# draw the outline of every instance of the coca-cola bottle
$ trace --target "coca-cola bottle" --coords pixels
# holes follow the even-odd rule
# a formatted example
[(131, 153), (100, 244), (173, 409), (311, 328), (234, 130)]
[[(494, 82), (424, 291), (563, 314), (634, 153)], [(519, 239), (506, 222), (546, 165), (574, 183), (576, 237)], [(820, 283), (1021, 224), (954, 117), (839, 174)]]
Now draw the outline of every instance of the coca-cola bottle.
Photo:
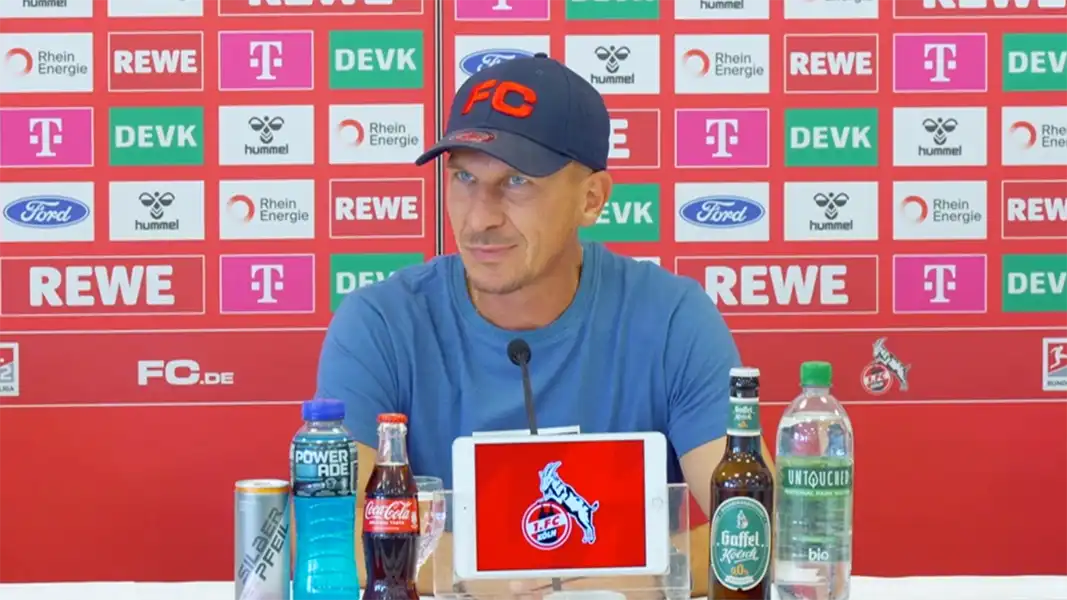
[(416, 571), (419, 535), (420, 531), (416, 482), (409, 466), (406, 447), (406, 415), (387, 413), (378, 416), (378, 432), (379, 438), (377, 460), (365, 490), (366, 503), (363, 515), (363, 539), (367, 577), (366, 590), (362, 600), (383, 600), (406, 599), (418, 600), (419, 596), (416, 587)]

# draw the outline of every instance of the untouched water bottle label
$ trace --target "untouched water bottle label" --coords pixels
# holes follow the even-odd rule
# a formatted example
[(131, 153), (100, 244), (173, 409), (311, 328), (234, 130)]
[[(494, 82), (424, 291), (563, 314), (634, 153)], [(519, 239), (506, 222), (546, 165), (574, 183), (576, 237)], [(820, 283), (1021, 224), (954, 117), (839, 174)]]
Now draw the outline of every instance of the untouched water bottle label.
[(771, 526), (770, 517), (765, 507), (756, 500), (746, 497), (733, 497), (722, 502), (713, 515), (711, 526), (711, 560), (716, 579), (725, 587), (732, 590), (748, 590), (758, 585), (766, 577), (770, 562), (770, 540)]
[(357, 451), (355, 442), (350, 440), (336, 440), (323, 442), (294, 442), (291, 448), (291, 462), (293, 466), (292, 494), (301, 497), (330, 497), (355, 495), (357, 483)]
[(418, 510), (418, 502), (415, 497), (409, 498), (367, 498), (364, 511), (363, 530), (367, 533), (387, 533), (391, 534), (406, 533), (420, 533)]
[(851, 496), (853, 487), (853, 464), (849, 461), (831, 460), (815, 460), (785, 464), (781, 465), (781, 482), (783, 494), (796, 497), (841, 498)]

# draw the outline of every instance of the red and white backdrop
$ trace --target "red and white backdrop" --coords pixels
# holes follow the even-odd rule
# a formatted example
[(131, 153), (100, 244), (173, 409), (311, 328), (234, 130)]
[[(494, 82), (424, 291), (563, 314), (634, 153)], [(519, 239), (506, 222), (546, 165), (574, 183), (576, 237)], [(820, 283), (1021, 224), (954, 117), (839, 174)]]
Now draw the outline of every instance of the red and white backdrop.
[(846, 402), (857, 433), (856, 571), (865, 575), (1063, 573), (1067, 558), (1067, 209), (1064, 0), (584, 0), (197, 0), (5, 0), (0, 6), (4, 68), (0, 85), (0, 581), (228, 579), (232, 572), (232, 483), (240, 477), (286, 476), (286, 444), (299, 424), (298, 402), (313, 394), (318, 349), (333, 308), (343, 294), (453, 247), (442, 217), (440, 173), (409, 162), (439, 131), (458, 83), (481, 66), (542, 50), (560, 58), (602, 90), (613, 116), (612, 171), (619, 185), (600, 222), (582, 235), (703, 282), (735, 332), (746, 363), (763, 369), (769, 432), (796, 391), (801, 360), (832, 360), (836, 394)]

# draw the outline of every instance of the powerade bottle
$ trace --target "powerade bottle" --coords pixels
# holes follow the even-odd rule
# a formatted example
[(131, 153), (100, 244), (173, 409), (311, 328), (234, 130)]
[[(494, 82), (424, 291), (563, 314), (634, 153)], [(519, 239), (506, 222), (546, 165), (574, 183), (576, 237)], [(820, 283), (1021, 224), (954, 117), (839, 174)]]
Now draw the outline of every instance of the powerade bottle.
[(356, 600), (360, 594), (354, 544), (357, 474), (357, 452), (355, 439), (343, 424), (345, 413), (344, 404), (337, 400), (317, 399), (304, 402), (302, 408), (303, 426), (294, 436), (290, 449), (290, 460), (295, 523), (296, 557), (293, 572), (293, 600)]

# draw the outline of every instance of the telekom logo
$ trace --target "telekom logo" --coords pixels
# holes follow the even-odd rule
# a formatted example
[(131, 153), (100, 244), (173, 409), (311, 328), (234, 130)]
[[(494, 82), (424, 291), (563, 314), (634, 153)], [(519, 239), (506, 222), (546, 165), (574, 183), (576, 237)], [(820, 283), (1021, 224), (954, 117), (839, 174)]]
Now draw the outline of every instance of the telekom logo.
[(36, 157), (45, 158), (51, 158), (57, 156), (53, 150), (53, 145), (59, 145), (63, 143), (62, 128), (62, 121), (57, 118), (31, 118), (29, 121), (29, 143), (39, 148), (35, 155)]
[(260, 294), (259, 298), (255, 301), (259, 304), (274, 304), (278, 303), (278, 299), (274, 297), (274, 293), (284, 290), (284, 266), (279, 264), (262, 265), (256, 264), (251, 266), (251, 290)]
[(946, 71), (955, 71), (957, 67), (956, 57), (957, 53), (957, 48), (956, 44), (948, 43), (929, 43), (924, 45), (923, 53), (924, 59), (923, 65), (925, 70), (934, 72), (930, 82), (944, 83), (950, 81)]
[(712, 156), (716, 158), (731, 158), (730, 147), (736, 145), (739, 141), (738, 133), (739, 127), (739, 122), (735, 119), (707, 119), (705, 123), (706, 131), (706, 144), (714, 149)]
[(945, 293), (956, 290), (956, 269), (955, 265), (935, 264), (925, 266), (923, 273), (924, 280), (923, 289), (928, 292), (933, 292), (933, 297), (928, 301), (933, 304), (945, 304), (950, 302)]
[(250, 45), (250, 57), (249, 64), (251, 68), (260, 70), (260, 72), (256, 77), (257, 80), (266, 81), (274, 81), (276, 78), (271, 69), (283, 67), (282, 53), (284, 48), (280, 41), (253, 41)]

